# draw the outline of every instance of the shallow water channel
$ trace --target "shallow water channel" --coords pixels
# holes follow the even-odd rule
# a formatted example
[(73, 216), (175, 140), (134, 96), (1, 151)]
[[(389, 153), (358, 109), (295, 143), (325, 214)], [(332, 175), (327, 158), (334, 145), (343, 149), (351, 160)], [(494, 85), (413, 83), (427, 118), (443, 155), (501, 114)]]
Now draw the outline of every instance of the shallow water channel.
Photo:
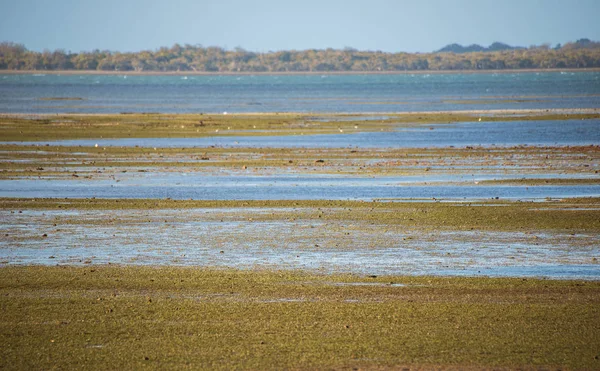
[(161, 198), (207, 200), (274, 200), (331, 199), (336, 200), (409, 199), (438, 199), (445, 200), (472, 199), (476, 200), (485, 199), (536, 200), (548, 198), (588, 197), (600, 197), (600, 184), (546, 185), (542, 186), (478, 184), (478, 181), (488, 179), (501, 179), (507, 176), (500, 175), (471, 176), (409, 177), (386, 176), (370, 177), (329, 175), (325, 174), (231, 175), (219, 175), (200, 173), (133, 173), (123, 174), (116, 179), (83, 180), (63, 179), (25, 179), (5, 180), (1, 181), (0, 197), (55, 198)]

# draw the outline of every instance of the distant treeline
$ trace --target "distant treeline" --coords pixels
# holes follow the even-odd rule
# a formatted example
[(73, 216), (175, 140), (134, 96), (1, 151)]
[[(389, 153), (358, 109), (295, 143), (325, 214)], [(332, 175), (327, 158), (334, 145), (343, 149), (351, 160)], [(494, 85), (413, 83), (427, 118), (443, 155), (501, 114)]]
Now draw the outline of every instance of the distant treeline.
[(307, 72), (352, 71), (360, 72), (375, 71), (454, 70), (496, 70), (600, 67), (600, 42), (583, 39), (552, 48), (548, 45), (532, 46), (528, 48), (514, 47), (497, 42), (486, 48), (476, 45), (466, 47), (456, 44), (451, 44), (434, 53), (387, 53), (379, 51), (360, 51), (352, 48), (319, 50), (285, 51), (259, 53), (237, 48), (229, 51), (219, 47), (204, 47), (200, 45), (175, 45), (169, 48), (163, 47), (155, 51), (144, 51), (128, 53), (95, 50), (90, 52), (73, 53), (60, 50), (39, 52), (27, 50), (24, 45), (7, 42), (0, 43), (0, 70), (19, 70), (144, 71), (161, 72), (184, 71), (211, 72)]

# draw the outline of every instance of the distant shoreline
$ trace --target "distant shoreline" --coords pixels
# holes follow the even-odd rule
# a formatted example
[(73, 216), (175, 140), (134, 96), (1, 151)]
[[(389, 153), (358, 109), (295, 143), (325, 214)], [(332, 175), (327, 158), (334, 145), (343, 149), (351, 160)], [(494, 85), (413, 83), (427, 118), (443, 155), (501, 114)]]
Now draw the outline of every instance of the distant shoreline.
[(208, 76), (229, 75), (235, 76), (264, 75), (369, 75), (407, 75), (418, 74), (422, 75), (429, 74), (502, 74), (521, 73), (576, 72), (600, 72), (600, 68), (567, 68), (563, 69), (515, 69), (493, 70), (417, 70), (395, 71), (288, 71), (266, 72), (234, 72), (230, 71), (220, 72), (194, 71), (113, 71), (91, 70), (0, 70), (0, 75), (32, 75), (36, 74), (51, 75), (148, 75), (157, 75), (189, 76), (204, 75)]

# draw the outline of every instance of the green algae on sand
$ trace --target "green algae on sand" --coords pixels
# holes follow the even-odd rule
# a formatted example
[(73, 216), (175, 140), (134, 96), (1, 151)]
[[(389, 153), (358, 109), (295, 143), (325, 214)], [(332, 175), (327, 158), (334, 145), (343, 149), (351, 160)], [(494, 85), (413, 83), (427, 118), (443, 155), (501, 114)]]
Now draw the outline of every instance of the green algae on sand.
[[(452, 230), (487, 230), (510, 231), (547, 230), (600, 232), (600, 198), (587, 198), (556, 200), (550, 200), (543, 202), (528, 202), (497, 200), (464, 202), (398, 201), (379, 201), (288, 200), (242, 201), (147, 199), (42, 199), (0, 198), (0, 209), (5, 210), (41, 209), (52, 210), (68, 210), (87, 209), (118, 210), (137, 209), (141, 210), (166, 209), (218, 208), (222, 209), (279, 208), (280, 212), (255, 215), (256, 220), (266, 219), (283, 220), (293, 218), (356, 221), (386, 225), (399, 225)], [(324, 213), (316, 212), (319, 208), (328, 211)]]
[(582, 281), (424, 277), (370, 277), (351, 275), (321, 275), (304, 272), (252, 271), (117, 266), (51, 267), (0, 267), (0, 305), (3, 311), (0, 326), (0, 367), (4, 369), (44, 368), (135, 369), (139, 368), (290, 369), (383, 369), (404, 367), (449, 368), (595, 369), (600, 367), (597, 344), (600, 340), (600, 282)]
[(96, 114), (25, 115), (11, 114), (0, 115), (0, 137), (2, 141), (30, 141), (97, 138), (188, 138), (214, 136), (254, 136), (277, 135), (324, 134), (352, 133), (368, 131), (382, 131), (393, 130), (400, 126), (415, 126), (436, 123), (448, 123), (480, 121), (511, 121), (589, 119), (600, 119), (600, 113), (594, 110), (552, 110), (544, 111), (534, 110), (520, 111), (471, 111), (402, 113), (387, 113), (379, 120), (370, 120), (369, 115), (347, 114), (324, 114), (314, 115), (294, 113), (242, 114), (225, 115), (217, 114), (170, 114), (148, 113)]
[[(360, 176), (434, 176), (447, 176), (480, 174), (488, 178), (492, 174), (513, 178), (510, 183), (541, 185), (531, 175), (549, 177), (560, 173), (565, 180), (544, 178), (544, 183), (559, 184), (581, 184), (586, 182), (594, 184), (600, 179), (597, 168), (600, 163), (600, 146), (589, 145), (585, 146), (532, 147), (519, 146), (493, 149), (481, 147), (453, 148), (404, 148), (392, 149), (370, 148), (366, 149), (330, 148), (225, 148), (220, 147), (196, 148), (176, 148), (42, 146), (28, 145), (0, 144), (0, 179), (9, 179), (40, 176), (58, 178), (71, 178), (74, 171), (94, 179), (105, 178), (117, 172), (134, 171), (143, 172), (148, 171), (207, 172), (219, 170), (251, 172), (255, 174), (268, 174), (274, 171), (301, 174), (336, 174)], [(501, 178), (494, 181), (479, 181), (484, 184), (508, 181)], [(531, 178), (522, 181), (518, 178)]]

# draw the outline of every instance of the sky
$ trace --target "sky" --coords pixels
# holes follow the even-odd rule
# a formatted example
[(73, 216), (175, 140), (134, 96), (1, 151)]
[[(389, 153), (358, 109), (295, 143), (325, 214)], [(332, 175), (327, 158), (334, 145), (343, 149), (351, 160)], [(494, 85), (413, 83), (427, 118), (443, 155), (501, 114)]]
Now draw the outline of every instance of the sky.
[(238, 47), (257, 52), (354, 47), (360, 50), (380, 50), (386, 52), (431, 52), (451, 43), (488, 45), (496, 41), (518, 46), (563, 43), (583, 38), (600, 41), (600, 0), (298, 0), (159, 0), (0, 0), (0, 40), (24, 44), (29, 50), (60, 49), (75, 52), (97, 50), (126, 51), (155, 50), (162, 46), (171, 46), (176, 43), (220, 47), (231, 49)]

